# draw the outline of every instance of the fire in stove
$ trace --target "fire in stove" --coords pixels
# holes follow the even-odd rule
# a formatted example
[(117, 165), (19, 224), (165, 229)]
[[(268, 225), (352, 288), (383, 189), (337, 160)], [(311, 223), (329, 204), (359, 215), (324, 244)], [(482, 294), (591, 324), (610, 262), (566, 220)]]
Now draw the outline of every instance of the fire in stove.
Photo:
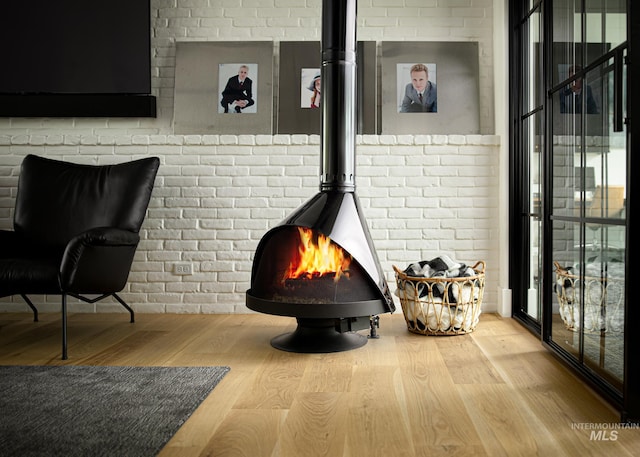
[[(350, 300), (352, 257), (347, 252), (325, 235), (304, 227), (296, 227), (299, 235), (297, 248), (291, 255), (291, 260), (282, 277), (279, 291), (274, 294), (273, 298), (281, 301), (305, 304), (318, 304), (335, 303), (340, 300)], [(296, 238), (293, 234), (294, 244)]]
[(298, 251), (298, 256), (291, 262), (283, 280), (293, 280), (301, 278), (306, 279), (311, 279), (329, 276), (333, 277), (334, 282), (339, 282), (344, 275), (348, 278), (351, 256), (327, 237), (308, 228), (298, 227), (298, 231), (300, 236)]

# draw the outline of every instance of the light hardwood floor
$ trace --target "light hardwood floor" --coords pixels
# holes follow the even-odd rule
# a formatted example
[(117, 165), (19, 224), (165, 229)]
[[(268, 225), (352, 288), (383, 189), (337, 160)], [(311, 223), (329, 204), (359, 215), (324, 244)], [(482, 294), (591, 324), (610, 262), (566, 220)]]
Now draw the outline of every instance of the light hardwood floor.
[(568, 371), (533, 336), (513, 320), (485, 313), (473, 334), (449, 337), (420, 336), (408, 333), (402, 314), (380, 316), (380, 338), (369, 340), (363, 348), (332, 354), (295, 354), (272, 349), (270, 338), (295, 329), (295, 319), (264, 315), (176, 315), (138, 314), (136, 324), (130, 324), (126, 314), (73, 314), (69, 320), (69, 361), (61, 361), (59, 315), (43, 314), (37, 324), (26, 314), (0, 314), (0, 364), (45, 364), (177, 366), (226, 365), (232, 369), (161, 452), (160, 456), (331, 457), (496, 456), (640, 456), (640, 429), (626, 429), (597, 434), (598, 428), (618, 423), (618, 414)]

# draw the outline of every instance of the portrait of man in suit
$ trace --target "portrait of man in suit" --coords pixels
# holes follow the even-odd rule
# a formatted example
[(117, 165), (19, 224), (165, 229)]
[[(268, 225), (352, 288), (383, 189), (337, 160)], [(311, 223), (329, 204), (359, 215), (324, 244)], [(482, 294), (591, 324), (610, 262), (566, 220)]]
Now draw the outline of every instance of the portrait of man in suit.
[[(233, 64), (220, 64), (220, 83), (226, 80), (224, 87), (221, 91), (221, 99), (220, 104), (224, 113), (232, 113), (239, 114), (245, 112), (251, 112), (255, 113), (255, 104), (253, 89), (254, 81), (249, 77), (250, 69), (250, 65), (242, 64), (238, 67)], [(237, 67), (237, 74), (228, 77), (228, 72), (224, 71), (233, 66)], [(253, 109), (247, 109), (253, 107)]]
[[(560, 91), (560, 113), (583, 113), (583, 92), (584, 92), (584, 102), (586, 105), (586, 110), (584, 110), (587, 114), (599, 114), (599, 109), (592, 89), (590, 85), (583, 82), (583, 77), (578, 77)], [(578, 65), (572, 65), (568, 67), (568, 78), (572, 77), (578, 72), (582, 70), (582, 67)]]
[(435, 73), (436, 64), (427, 64), (419, 63), (410, 65), (408, 75), (411, 81), (406, 83), (406, 77), (400, 79), (400, 72), (406, 73), (406, 68), (409, 64), (399, 64), (398, 72), (399, 76), (398, 80), (402, 90), (401, 94), (402, 98), (398, 108), (400, 113), (437, 113), (437, 90), (434, 76), (430, 77), (430, 67), (432, 68), (432, 72)]

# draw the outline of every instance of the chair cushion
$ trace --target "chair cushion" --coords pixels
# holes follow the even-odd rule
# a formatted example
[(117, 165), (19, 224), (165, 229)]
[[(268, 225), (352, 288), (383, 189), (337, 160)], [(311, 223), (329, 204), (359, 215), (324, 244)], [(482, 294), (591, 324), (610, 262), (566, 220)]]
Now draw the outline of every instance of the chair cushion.
[(59, 259), (51, 258), (0, 258), (0, 297), (8, 296), (27, 292), (31, 294), (57, 294), (61, 293), (59, 279)]
[(88, 165), (65, 162), (31, 155), (27, 155), (23, 161), (19, 179), (14, 220), (14, 230), (27, 240), (37, 240), (40, 244), (62, 249), (75, 236), (89, 229), (97, 227), (113, 227), (138, 232), (143, 221), (150, 198), (159, 163), (158, 157), (151, 157), (113, 165)]

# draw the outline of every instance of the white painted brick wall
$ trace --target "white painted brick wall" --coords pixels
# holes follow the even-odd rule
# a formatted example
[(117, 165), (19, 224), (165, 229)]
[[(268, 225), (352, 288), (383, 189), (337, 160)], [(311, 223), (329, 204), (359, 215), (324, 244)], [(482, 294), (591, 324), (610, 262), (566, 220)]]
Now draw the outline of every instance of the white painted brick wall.
[[(139, 312), (219, 313), (246, 312), (244, 294), (249, 285), (253, 253), (262, 235), (318, 191), (320, 142), (319, 135), (174, 135), (172, 129), (175, 40), (320, 40), (320, 0), (242, 0), (233, 2), (202, 0), (151, 0), (153, 33), (152, 84), (158, 105), (158, 119), (0, 119), (0, 229), (11, 229), (20, 160), (29, 153), (76, 162), (98, 164), (119, 162), (151, 154), (161, 157), (161, 166), (129, 281), (122, 295)], [(493, 135), (492, 0), (360, 0), (358, 4), (358, 40), (467, 40), (480, 42), (481, 135), (364, 135), (357, 138), (357, 192), (390, 288), (395, 289), (392, 267), (446, 253), (469, 264), (481, 259), (488, 263), (484, 310), (495, 311), (499, 271), (499, 238), (507, 236), (498, 225), (499, 137)], [(72, 303), (70, 311), (122, 312), (119, 304), (104, 302), (94, 305)], [(19, 298), (0, 298), (0, 311), (29, 311)], [(59, 297), (33, 297), (43, 311), (59, 311)], [(183, 277), (173, 273), (174, 262), (192, 262), (195, 274)]]

